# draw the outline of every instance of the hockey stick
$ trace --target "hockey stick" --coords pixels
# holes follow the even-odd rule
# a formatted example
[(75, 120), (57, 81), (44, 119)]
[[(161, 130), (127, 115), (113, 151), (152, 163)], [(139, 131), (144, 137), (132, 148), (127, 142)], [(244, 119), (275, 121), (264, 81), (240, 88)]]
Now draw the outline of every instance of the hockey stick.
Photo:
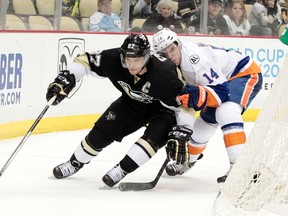
[(2, 175), (10, 164), (14, 158), (26, 141), (35, 128), (42, 118), (48, 109), (52, 104), (56, 98), (57, 94), (50, 99), (45, 107), (33, 124), (21, 141), (10, 157), (7, 161), (3, 167), (0, 172), (0, 178)]
[(139, 191), (152, 189), (155, 187), (163, 173), (165, 168), (169, 161), (169, 160), (167, 157), (166, 159), (161, 167), (154, 180), (150, 182), (124, 182), (119, 184), (119, 190), (122, 191)]

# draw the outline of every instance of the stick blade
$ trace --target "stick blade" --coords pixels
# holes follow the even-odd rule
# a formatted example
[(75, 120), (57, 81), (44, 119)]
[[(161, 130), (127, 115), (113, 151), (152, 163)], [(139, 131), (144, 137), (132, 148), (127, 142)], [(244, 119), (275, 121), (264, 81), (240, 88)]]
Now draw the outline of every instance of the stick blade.
[(122, 191), (140, 191), (153, 189), (155, 186), (156, 185), (152, 183), (154, 182), (140, 183), (130, 182), (126, 182), (124, 183), (120, 183), (119, 186), (119, 190)]
[(157, 175), (153, 181), (147, 182), (126, 182), (120, 183), (118, 188), (119, 188), (120, 191), (140, 191), (153, 189), (155, 187), (163, 173), (165, 168), (169, 161), (169, 160), (170, 159), (166, 158), (159, 171), (157, 174)]

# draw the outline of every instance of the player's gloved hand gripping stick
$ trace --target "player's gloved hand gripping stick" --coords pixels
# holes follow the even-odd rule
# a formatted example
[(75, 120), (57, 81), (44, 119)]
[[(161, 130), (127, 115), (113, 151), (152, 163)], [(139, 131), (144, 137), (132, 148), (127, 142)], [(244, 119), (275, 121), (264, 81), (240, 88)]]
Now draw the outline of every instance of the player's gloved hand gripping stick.
[(56, 105), (60, 103), (63, 99), (67, 97), (68, 95), (72, 90), (75, 87), (76, 83), (74, 74), (71, 74), (70, 71), (66, 70), (62, 71), (60, 71), (60, 72), (55, 79), (49, 86), (47, 90), (46, 98), (48, 102), (54, 95), (58, 95), (57, 96), (55, 100), (52, 104), (52, 105)]
[(188, 148), (188, 143), (189, 139), (192, 134), (192, 130), (189, 129), (182, 126), (177, 126), (173, 128), (173, 129), (168, 135), (168, 140), (166, 145), (166, 149), (167, 157), (171, 160), (175, 160), (177, 165), (178, 164), (188, 164), (189, 162), (189, 158), (190, 156)]

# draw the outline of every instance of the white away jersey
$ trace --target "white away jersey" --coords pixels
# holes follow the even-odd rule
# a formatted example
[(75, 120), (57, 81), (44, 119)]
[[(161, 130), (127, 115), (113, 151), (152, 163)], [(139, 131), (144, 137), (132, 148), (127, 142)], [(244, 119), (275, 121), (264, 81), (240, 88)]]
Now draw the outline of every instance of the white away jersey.
[(206, 88), (208, 93), (207, 106), (215, 107), (219, 106), (226, 98), (228, 92), (224, 90), (227, 88), (227, 81), (239, 76), (244, 76), (255, 72), (247, 69), (252, 65), (253, 61), (247, 56), (243, 55), (237, 51), (227, 50), (223, 48), (218, 48), (210, 45), (185, 42), (183, 42), (181, 49), (181, 61), (180, 66), (182, 73), (183, 77), (188, 85), (198, 85), (202, 86)]
[(182, 42), (182, 54), (180, 67), (184, 78), (188, 84), (195, 85), (215, 85), (220, 84), (228, 80), (233, 76), (236, 76), (247, 68), (253, 63), (249, 56), (245, 56), (239, 52), (216, 47), (200, 43), (196, 43)]

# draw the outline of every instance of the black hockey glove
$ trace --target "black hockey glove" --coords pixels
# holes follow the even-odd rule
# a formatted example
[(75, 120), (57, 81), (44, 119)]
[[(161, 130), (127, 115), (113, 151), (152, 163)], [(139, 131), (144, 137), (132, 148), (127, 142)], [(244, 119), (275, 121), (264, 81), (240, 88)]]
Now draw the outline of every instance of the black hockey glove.
[(69, 74), (71, 73), (67, 70), (63, 70), (65, 71), (61, 71), (55, 79), (53, 83), (50, 84), (47, 90), (46, 99), (48, 102), (54, 95), (58, 95), (52, 105), (56, 105), (60, 103), (64, 98), (68, 96), (69, 92), (74, 88), (76, 83), (74, 74)]
[(181, 126), (177, 126), (173, 128), (173, 129), (168, 135), (168, 140), (166, 146), (166, 151), (168, 159), (177, 161), (176, 162), (176, 164), (186, 164), (189, 162), (189, 158), (188, 143), (187, 143), (189, 139), (192, 134), (191, 130)]
[(179, 96), (177, 98), (181, 103), (183, 107), (190, 107), (194, 108), (195, 111), (198, 111), (202, 109), (206, 106), (207, 96), (207, 92), (204, 87), (200, 86), (192, 86), (186, 85)]

